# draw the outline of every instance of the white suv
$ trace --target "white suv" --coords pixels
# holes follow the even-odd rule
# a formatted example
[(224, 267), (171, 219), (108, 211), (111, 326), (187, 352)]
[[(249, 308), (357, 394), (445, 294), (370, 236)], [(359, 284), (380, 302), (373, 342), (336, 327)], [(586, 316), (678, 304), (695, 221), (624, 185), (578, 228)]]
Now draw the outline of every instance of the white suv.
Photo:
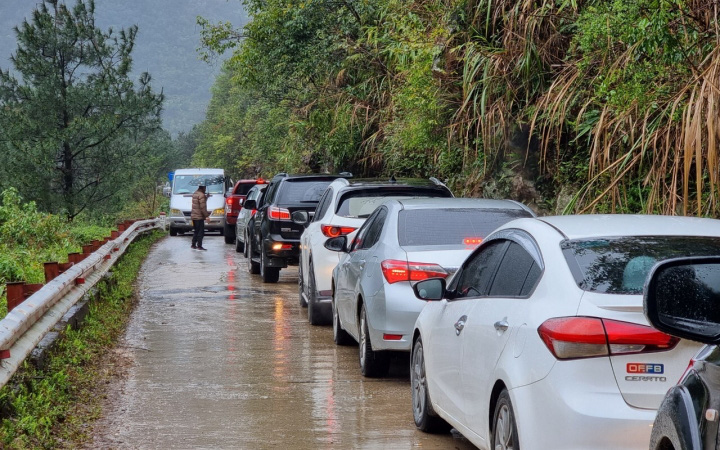
[(331, 324), (332, 273), (339, 260), (339, 253), (328, 250), (323, 246), (327, 239), (352, 233), (363, 224), (375, 208), (390, 198), (401, 199), (420, 197), (453, 197), (451, 191), (442, 183), (435, 178), (425, 179), (398, 179), (393, 178), (389, 179), (337, 179), (330, 184), (321, 199), (312, 218), (306, 212), (298, 212), (293, 217), (294, 222), (306, 225), (300, 241), (301, 251), (299, 270), (299, 294), (301, 307), (308, 306), (308, 320), (312, 325)]

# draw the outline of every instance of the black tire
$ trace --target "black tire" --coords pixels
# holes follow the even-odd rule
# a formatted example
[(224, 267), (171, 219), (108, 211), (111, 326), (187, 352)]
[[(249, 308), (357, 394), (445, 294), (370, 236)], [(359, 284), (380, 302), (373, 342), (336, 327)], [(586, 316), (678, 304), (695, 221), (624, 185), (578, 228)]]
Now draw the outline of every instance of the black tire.
[(498, 398), (493, 417), (492, 442), (491, 448), (499, 450), (520, 450), (519, 444), (517, 426), (511, 401), (507, 390), (503, 389)]
[(413, 412), (414, 420), (416, 427), (422, 431), (429, 433), (446, 433), (450, 431), (451, 427), (447, 422), (438, 416), (433, 409), (428, 390), (425, 371), (424, 356), (424, 349), (421, 338), (418, 338), (415, 342), (412, 350), (410, 371)]
[(266, 257), (265, 252), (262, 248), (260, 251), (260, 274), (262, 279), (264, 283), (275, 283), (279, 280), (279, 276), (280, 268), (266, 266), (265, 261)]
[(367, 321), (366, 307), (362, 304), (360, 314), (359, 345), (360, 367), (362, 375), (369, 378), (373, 378), (385, 376), (389, 369), (389, 356), (388, 352), (378, 351), (373, 351)]
[(235, 251), (238, 253), (243, 253), (244, 251), (244, 243), (240, 241), (236, 233), (235, 238)]
[(308, 298), (308, 319), (311, 325), (329, 325), (331, 322), (331, 317), (329, 317), (318, 303), (316, 295), (316, 288), (313, 263), (310, 260), (309, 269), (309, 278), (308, 289), (309, 293)]
[(178, 232), (177, 229), (171, 227), (170, 226), (169, 231), (170, 236), (177, 236)]
[(336, 345), (343, 346), (351, 345), (355, 342), (351, 335), (343, 329), (339, 319), (339, 315), (337, 311), (335, 298), (334, 297), (334, 290), (333, 293), (333, 297), (331, 306), (332, 310), (333, 339)]
[(252, 241), (247, 241), (246, 249), (246, 261), (249, 274), (260, 274), (260, 265), (252, 260), (253, 252)]
[(300, 263), (298, 267), (298, 288), (299, 304), (302, 308), (306, 308), (308, 305), (303, 295), (304, 285), (304, 283), (302, 273), (302, 263)]
[(229, 225), (225, 224), (224, 227), (222, 234), (224, 235), (224, 242), (227, 244), (231, 244), (235, 243), (235, 236), (234, 227), (230, 227)]

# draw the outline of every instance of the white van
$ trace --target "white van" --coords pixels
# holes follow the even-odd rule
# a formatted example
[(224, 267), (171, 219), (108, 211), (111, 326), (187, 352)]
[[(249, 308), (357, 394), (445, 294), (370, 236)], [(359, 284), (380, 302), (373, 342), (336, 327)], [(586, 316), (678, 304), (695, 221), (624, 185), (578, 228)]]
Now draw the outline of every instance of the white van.
[(207, 201), (207, 208), (210, 213), (210, 222), (205, 225), (206, 230), (218, 231), (222, 234), (224, 229), (225, 201), (225, 193), (229, 185), (229, 179), (225, 177), (224, 169), (196, 168), (189, 169), (178, 169), (174, 173), (170, 198), (169, 230), (171, 236), (194, 229), (190, 218), (192, 205), (192, 196), (200, 184), (206, 185)]

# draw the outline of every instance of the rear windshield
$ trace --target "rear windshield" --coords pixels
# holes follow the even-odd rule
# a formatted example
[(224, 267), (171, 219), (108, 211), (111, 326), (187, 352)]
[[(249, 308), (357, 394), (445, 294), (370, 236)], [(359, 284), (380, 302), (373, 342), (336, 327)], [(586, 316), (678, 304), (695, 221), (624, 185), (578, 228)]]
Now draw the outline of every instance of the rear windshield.
[(398, 238), (401, 246), (462, 245), (466, 244), (466, 238), (475, 241), (483, 239), (498, 227), (510, 221), (518, 218), (531, 217), (530, 213), (524, 210), (486, 209), (455, 209), (426, 209), (404, 210), (399, 213)]
[(450, 197), (451, 195), (449, 191), (437, 189), (401, 189), (393, 188), (391, 189), (379, 189), (357, 190), (348, 192), (343, 195), (338, 203), (336, 214), (343, 217), (356, 218), (366, 218), (382, 203), (390, 199), (404, 199), (418, 197)]
[(281, 185), (276, 204), (290, 205), (295, 204), (305, 204), (309, 205), (318, 203), (322, 195), (332, 180), (288, 180)]
[(255, 186), (255, 184), (249, 183), (242, 183), (237, 185), (233, 194), (238, 195), (247, 195), (247, 194), (251, 188)]
[(569, 240), (562, 243), (561, 248), (579, 287), (587, 291), (614, 294), (641, 294), (648, 274), (656, 262), (670, 258), (692, 256), (707, 256), (720, 254), (720, 238), (706, 237), (660, 236), (644, 236), (640, 237), (605, 238), (587, 240)]

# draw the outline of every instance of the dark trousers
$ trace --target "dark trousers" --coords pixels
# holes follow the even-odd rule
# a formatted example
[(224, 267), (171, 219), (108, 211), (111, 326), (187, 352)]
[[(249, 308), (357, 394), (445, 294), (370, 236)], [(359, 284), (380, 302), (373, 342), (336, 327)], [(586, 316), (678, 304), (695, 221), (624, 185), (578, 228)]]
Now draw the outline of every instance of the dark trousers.
[(202, 242), (204, 235), (204, 225), (205, 221), (202, 219), (194, 219), (193, 222), (194, 231), (193, 234), (192, 245), (195, 245), (202, 248)]

